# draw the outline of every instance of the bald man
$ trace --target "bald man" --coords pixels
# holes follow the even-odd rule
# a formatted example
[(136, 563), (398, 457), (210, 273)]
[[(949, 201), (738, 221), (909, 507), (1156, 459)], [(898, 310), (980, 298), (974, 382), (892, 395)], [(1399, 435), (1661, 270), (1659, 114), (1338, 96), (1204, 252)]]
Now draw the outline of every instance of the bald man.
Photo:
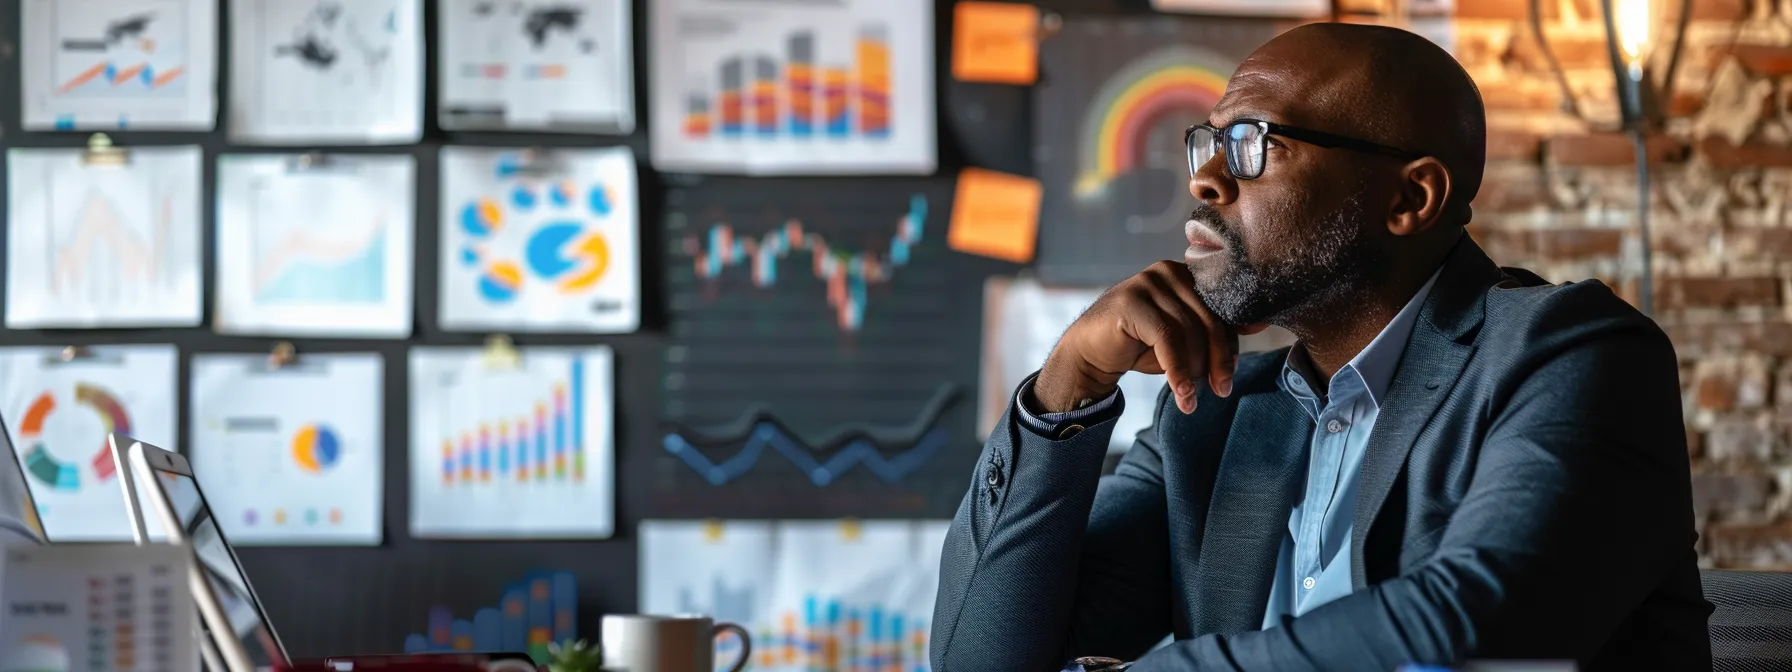
[[(1403, 664), (1513, 658), (1573, 660), (1584, 670), (1709, 670), (1708, 605), (1701, 592), (1675, 352), (1658, 326), (1596, 281), (1552, 285), (1529, 271), (1497, 267), (1464, 232), (1484, 167), (1485, 111), (1472, 81), (1448, 54), (1417, 35), (1383, 27), (1323, 23), (1290, 30), (1243, 62), (1210, 117), (1187, 132), (1193, 211), (1183, 260), (1160, 262), (1110, 289), (1067, 330), (1038, 373), (1024, 381), (984, 450), (946, 542), (931, 645), (934, 670), (1056, 670), (1082, 655), (1137, 660), (1131, 670), (1394, 670)], [(1154, 417), (1111, 476), (1099, 476), (1110, 433), (1125, 403), (1115, 385), (1127, 370), (1168, 374)], [(1238, 356), (1238, 336), (1277, 324), (1299, 337), (1290, 349)]]

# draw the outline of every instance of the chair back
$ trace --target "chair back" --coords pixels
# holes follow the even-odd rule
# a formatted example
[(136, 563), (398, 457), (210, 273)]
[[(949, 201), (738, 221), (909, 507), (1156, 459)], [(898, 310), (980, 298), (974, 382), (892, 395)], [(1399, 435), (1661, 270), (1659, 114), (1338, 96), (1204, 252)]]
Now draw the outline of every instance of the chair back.
[(1716, 607), (1709, 620), (1714, 672), (1760, 672), (1792, 670), (1792, 573), (1718, 570), (1701, 570), (1704, 596)]

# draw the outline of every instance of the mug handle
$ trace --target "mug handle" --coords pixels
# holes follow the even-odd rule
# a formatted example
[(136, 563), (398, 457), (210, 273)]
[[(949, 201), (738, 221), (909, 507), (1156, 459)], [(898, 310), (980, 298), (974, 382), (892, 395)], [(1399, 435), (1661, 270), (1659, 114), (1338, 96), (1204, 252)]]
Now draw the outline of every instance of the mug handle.
[(729, 622), (715, 623), (712, 633), (712, 640), (724, 632), (731, 631), (735, 633), (741, 641), (742, 648), (738, 658), (734, 664), (730, 667), (728, 672), (741, 672), (751, 660), (752, 647), (750, 635), (745, 628), (737, 624)]

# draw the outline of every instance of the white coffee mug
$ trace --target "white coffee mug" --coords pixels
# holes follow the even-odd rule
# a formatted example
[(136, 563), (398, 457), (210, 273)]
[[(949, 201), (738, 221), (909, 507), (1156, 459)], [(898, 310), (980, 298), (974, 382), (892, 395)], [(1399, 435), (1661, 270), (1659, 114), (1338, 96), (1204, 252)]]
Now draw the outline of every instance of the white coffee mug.
[(708, 617), (694, 615), (662, 616), (628, 614), (602, 616), (601, 623), (602, 668), (610, 672), (715, 672), (714, 648), (716, 639), (722, 632), (732, 631), (740, 638), (742, 651), (728, 672), (740, 672), (750, 660), (751, 640), (745, 628), (733, 623), (716, 623)]

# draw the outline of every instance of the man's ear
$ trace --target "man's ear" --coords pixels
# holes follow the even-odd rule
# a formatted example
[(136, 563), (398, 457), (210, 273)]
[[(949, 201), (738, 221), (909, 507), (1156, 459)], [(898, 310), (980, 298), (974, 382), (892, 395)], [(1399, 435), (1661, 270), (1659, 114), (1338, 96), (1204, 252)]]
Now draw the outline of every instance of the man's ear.
[(1401, 180), (1387, 224), (1389, 233), (1396, 236), (1415, 235), (1427, 231), (1443, 219), (1451, 192), (1451, 178), (1447, 169), (1439, 160), (1433, 157), (1424, 157), (1406, 164), (1402, 170)]

